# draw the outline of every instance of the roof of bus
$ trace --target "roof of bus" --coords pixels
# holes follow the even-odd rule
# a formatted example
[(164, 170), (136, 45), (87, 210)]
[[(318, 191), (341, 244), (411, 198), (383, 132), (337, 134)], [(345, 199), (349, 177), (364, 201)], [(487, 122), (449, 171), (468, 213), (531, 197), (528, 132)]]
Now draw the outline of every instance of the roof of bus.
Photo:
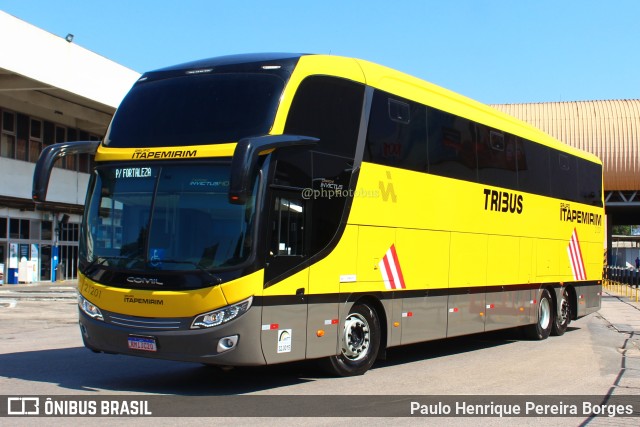
[(198, 60), (174, 65), (151, 71), (153, 72), (164, 71), (185, 70), (234, 65), (258, 63), (284, 62), (295, 61), (305, 54), (295, 53), (250, 53), (248, 54), (242, 54), (230, 55), (208, 58)]
[(209, 68), (230, 66), (234, 68), (243, 64), (280, 65), (288, 71), (292, 71), (302, 56), (308, 61), (323, 63), (329, 59), (334, 60), (338, 59), (355, 61), (362, 70), (366, 84), (375, 88), (446, 111), (495, 128), (571, 153), (592, 161), (600, 163), (599, 159), (594, 155), (565, 144), (527, 123), (479, 102), (421, 79), (393, 69), (361, 59), (317, 54), (285, 53), (259, 53), (257, 54), (244, 54), (215, 57), (175, 65), (145, 73), (145, 76), (171, 74), (188, 70), (200, 70)]
[(361, 59), (356, 59), (363, 71), (367, 85), (458, 115), (513, 134), (528, 139), (574, 154), (591, 161), (602, 163), (595, 155), (568, 145), (556, 139), (530, 124), (484, 104), (472, 99), (405, 73)]

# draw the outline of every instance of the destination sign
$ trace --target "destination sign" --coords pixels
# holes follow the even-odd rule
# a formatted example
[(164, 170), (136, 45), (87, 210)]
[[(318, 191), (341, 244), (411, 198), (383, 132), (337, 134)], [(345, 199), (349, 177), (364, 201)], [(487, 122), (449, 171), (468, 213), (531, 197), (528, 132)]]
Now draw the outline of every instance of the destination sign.
[(132, 167), (128, 168), (115, 168), (115, 175), (116, 179), (127, 178), (146, 178), (152, 176), (152, 171), (151, 167)]

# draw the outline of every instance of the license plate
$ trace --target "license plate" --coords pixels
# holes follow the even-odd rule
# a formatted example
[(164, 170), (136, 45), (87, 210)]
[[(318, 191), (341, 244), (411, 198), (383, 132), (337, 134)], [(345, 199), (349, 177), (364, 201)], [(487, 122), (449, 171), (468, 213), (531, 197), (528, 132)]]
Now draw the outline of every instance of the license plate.
[(128, 347), (129, 349), (145, 351), (153, 352), (157, 352), (157, 347), (155, 338), (151, 337), (128, 336)]

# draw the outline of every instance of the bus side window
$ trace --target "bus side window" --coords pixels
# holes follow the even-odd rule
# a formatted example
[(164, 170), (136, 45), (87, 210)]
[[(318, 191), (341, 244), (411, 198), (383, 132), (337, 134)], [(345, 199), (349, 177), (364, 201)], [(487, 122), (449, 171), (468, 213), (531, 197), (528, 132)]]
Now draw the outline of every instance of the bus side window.
[(271, 228), (271, 239), (270, 256), (282, 256), (301, 257), (305, 255), (305, 237), (304, 233), (305, 207), (304, 200), (300, 199), (278, 196), (274, 198)]
[(602, 170), (602, 166), (583, 159), (578, 159), (578, 170), (579, 202), (598, 206), (602, 206), (602, 189), (601, 184)]
[(285, 127), (285, 133), (312, 136), (321, 140), (314, 150), (350, 158), (354, 157), (358, 135), (364, 94), (364, 86), (344, 79), (325, 76), (309, 76), (301, 83), (292, 103)]
[(550, 165), (551, 189), (551, 197), (573, 201), (581, 201), (579, 196), (578, 183), (577, 158), (569, 156), (553, 149)]
[(429, 107), (427, 111), (428, 131), (428, 172), (435, 175), (475, 182), (478, 182), (478, 163), (476, 147), (476, 126), (472, 121), (441, 110)]
[(550, 195), (551, 176), (550, 173), (550, 153), (551, 149), (541, 144), (537, 144), (525, 139), (520, 139), (519, 144), (521, 154), (518, 160), (518, 190), (541, 195), (546, 196)]
[(376, 90), (373, 97), (367, 133), (367, 138), (364, 156), (364, 161), (385, 165), (404, 168), (416, 171), (427, 172), (426, 111), (424, 106), (415, 102), (389, 94), (380, 90)]

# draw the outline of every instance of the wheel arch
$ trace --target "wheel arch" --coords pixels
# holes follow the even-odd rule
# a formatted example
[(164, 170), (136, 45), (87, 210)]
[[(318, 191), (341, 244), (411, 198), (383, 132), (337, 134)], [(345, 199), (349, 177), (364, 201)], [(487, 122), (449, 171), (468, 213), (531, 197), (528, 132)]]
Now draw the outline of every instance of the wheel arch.
[(383, 361), (386, 357), (388, 330), (387, 314), (379, 296), (369, 294), (361, 295), (349, 300), (353, 304), (366, 304), (374, 310), (378, 318), (380, 329), (380, 342), (377, 359), (382, 359)]
[(566, 287), (568, 296), (568, 300), (570, 305), (571, 314), (570, 319), (573, 320), (577, 320), (577, 309), (578, 305), (577, 294), (575, 287), (573, 284), (567, 284)]

